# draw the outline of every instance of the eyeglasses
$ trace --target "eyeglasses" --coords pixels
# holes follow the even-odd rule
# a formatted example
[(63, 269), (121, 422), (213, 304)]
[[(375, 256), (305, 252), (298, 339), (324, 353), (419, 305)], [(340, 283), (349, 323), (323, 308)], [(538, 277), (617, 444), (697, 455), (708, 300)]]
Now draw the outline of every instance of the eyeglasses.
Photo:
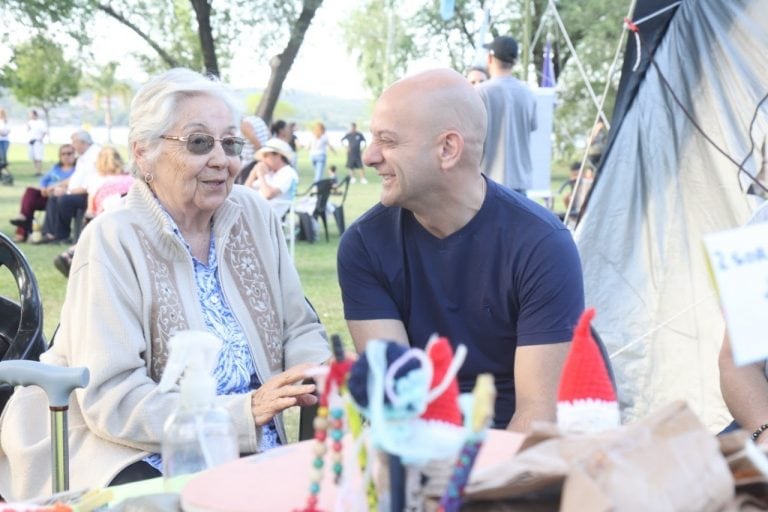
[(75, 153), (71, 151), (67, 151), (69, 152), (60, 152), (60, 156), (73, 156)]
[(163, 139), (184, 142), (187, 150), (191, 153), (197, 155), (204, 155), (210, 153), (214, 147), (216, 141), (220, 142), (224, 151), (227, 156), (240, 156), (245, 142), (243, 138), (232, 136), (226, 136), (219, 139), (207, 134), (198, 133), (194, 133), (187, 136), (173, 136), (163, 135), (159, 137)]

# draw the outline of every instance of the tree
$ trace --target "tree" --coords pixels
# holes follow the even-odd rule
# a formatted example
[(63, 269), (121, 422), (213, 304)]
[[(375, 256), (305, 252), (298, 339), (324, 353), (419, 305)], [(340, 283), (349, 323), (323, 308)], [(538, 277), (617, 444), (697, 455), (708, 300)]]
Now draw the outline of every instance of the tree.
[[(272, 119), (286, 119), (295, 117), (297, 111), (295, 107), (291, 104), (282, 100), (278, 100), (273, 112)], [(263, 93), (261, 92), (256, 92), (247, 96), (245, 102), (245, 108), (246, 112), (258, 112), (258, 106), (262, 103)]]
[[(488, 40), (498, 35), (509, 34), (518, 39), (521, 53), (516, 71), (520, 77), (536, 77), (542, 68), (544, 46), (547, 34), (552, 37), (559, 98), (555, 121), (555, 131), (560, 158), (568, 160), (575, 158), (576, 147), (582, 143), (595, 117), (596, 111), (570, 49), (549, 6), (549, 0), (510, 0), (506, 2), (494, 2), (487, 0), (454, 0), (454, 17), (446, 21), (439, 16), (441, 0), (427, 0), (408, 21), (398, 18), (398, 32), (409, 37), (395, 39), (395, 53), (403, 59), (397, 63), (397, 74), (402, 75), (412, 60), (427, 57), (443, 61), (461, 73), (473, 63), (473, 57), (484, 42), (477, 40), (481, 22), (478, 12), (491, 5)], [(628, 6), (612, 0), (582, 0), (556, 3), (558, 12), (583, 65), (588, 81), (597, 95), (605, 89), (607, 72), (622, 30), (622, 21)], [(382, 69), (384, 40), (380, 35), (387, 19), (379, 14), (387, 1), (391, 1), (395, 12), (404, 4), (404, 0), (370, 0), (358, 7), (342, 25), (348, 47), (359, 50), (358, 67), (365, 75), (367, 84), (376, 83), (376, 73)], [(535, 46), (526, 54), (525, 34), (532, 38), (537, 29), (541, 29)], [(606, 104), (606, 111), (610, 114), (615, 93), (614, 89)], [(612, 85), (618, 84), (618, 76), (613, 76)], [(524, 67), (530, 56), (530, 66)], [(372, 87), (373, 92), (378, 93), (377, 87)]]
[(94, 94), (96, 103), (100, 105), (103, 101), (105, 126), (107, 127), (107, 137), (109, 142), (112, 142), (111, 136), (112, 118), (112, 103), (115, 96), (120, 97), (126, 104), (133, 92), (130, 85), (126, 82), (121, 81), (116, 78), (115, 73), (118, 66), (118, 62), (110, 62), (101, 68), (97, 73), (85, 76), (82, 83), (84, 87), (92, 90)]
[(256, 112), (268, 125), (271, 121), (272, 114), (277, 103), (283, 84), (303, 42), (306, 33), (317, 10), (321, 5), (323, 0), (303, 0), (303, 6), (300, 14), (296, 22), (292, 24), (288, 41), (283, 51), (274, 56), (270, 60), (271, 75)]
[(49, 112), (51, 108), (64, 103), (79, 93), (78, 84), (81, 72), (75, 64), (65, 59), (62, 47), (42, 36), (36, 36), (31, 40), (15, 48), (10, 63), (4, 66), (0, 74), (0, 85), (7, 87), (18, 101), (28, 106), (38, 106), (42, 108), (49, 124)]
[[(282, 86), (303, 42), (304, 36), (323, 0), (229, 0), (226, 6), (219, 7), (209, 0), (113, 0), (108, 2), (97, 0), (48, 0), (44, 2), (24, 0), (0, 0), (0, 15), (11, 16), (37, 30), (49, 30), (52, 25), (57, 25), (86, 46), (89, 42), (87, 21), (94, 22), (96, 13), (101, 13), (131, 30), (147, 44), (158, 57), (141, 59), (147, 70), (153, 72), (163, 68), (182, 66), (220, 76), (221, 67), (227, 65), (231, 57), (229, 50), (239, 44), (253, 46), (255, 55), (264, 57), (269, 49), (282, 46), (282, 50), (270, 60), (271, 74), (258, 113), (269, 120), (281, 91)], [(78, 20), (70, 25), (70, 20)]]
[(377, 97), (390, 82), (405, 73), (408, 64), (416, 55), (415, 45), (407, 23), (396, 13), (392, 0), (367, 0), (354, 9), (347, 20), (343, 20), (341, 25), (347, 44), (347, 51), (356, 58), (358, 69), (363, 73), (365, 86)]

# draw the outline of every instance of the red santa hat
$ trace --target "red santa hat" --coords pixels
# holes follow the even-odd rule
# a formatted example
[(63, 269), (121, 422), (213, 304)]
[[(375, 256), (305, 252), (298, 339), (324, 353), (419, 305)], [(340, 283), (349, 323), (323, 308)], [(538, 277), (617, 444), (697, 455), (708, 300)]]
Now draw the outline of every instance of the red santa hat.
[(433, 336), (428, 342), (425, 351), (428, 358), (432, 361), (433, 369), (432, 381), (430, 387), (431, 392), (437, 395), (428, 405), (425, 411), (420, 417), (424, 420), (434, 420), (460, 426), (462, 422), (460, 408), (458, 403), (459, 389), (456, 377), (457, 368), (463, 361), (463, 357), (459, 357), (460, 361), (454, 361), (454, 354), (449, 340), (444, 337)]
[(615, 392), (607, 370), (605, 362), (596, 342), (591, 334), (590, 324), (595, 314), (594, 308), (589, 308), (582, 315), (575, 329), (570, 352), (563, 368), (558, 395), (557, 414), (558, 427), (565, 432), (580, 433), (598, 432), (618, 427), (620, 423), (620, 414)]

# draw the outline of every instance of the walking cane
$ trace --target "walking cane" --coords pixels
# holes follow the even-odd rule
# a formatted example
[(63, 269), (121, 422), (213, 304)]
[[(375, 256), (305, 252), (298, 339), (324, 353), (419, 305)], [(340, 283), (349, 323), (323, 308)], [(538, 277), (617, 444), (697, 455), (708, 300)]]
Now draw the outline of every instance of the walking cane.
[(73, 368), (53, 366), (35, 361), (21, 360), (0, 361), (0, 381), (13, 385), (29, 386), (36, 385), (42, 388), (47, 396), (51, 413), (52, 480), (52, 492), (55, 494), (69, 489), (68, 419), (67, 414), (70, 394), (74, 389), (87, 386), (89, 379), (89, 372), (87, 368)]

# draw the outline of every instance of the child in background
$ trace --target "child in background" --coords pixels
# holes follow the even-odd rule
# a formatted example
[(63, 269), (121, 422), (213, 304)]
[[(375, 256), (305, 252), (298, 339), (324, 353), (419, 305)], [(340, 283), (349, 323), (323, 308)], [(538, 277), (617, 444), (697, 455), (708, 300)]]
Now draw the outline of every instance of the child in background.
[(329, 173), (331, 181), (332, 180), (334, 188), (338, 183), (337, 173), (337, 169), (336, 165), (331, 165), (329, 168)]

